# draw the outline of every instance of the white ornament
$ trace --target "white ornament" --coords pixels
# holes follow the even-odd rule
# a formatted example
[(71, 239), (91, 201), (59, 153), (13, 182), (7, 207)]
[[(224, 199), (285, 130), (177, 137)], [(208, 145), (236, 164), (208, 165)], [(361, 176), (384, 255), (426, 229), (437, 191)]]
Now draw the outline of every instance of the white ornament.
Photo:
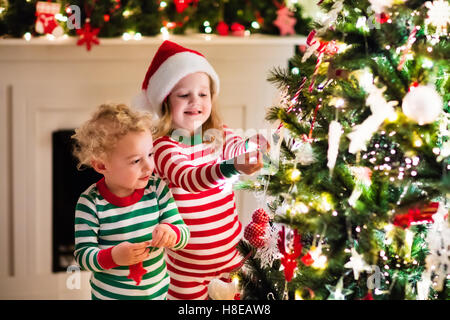
[(421, 280), (417, 282), (417, 299), (420, 300), (428, 300), (428, 298), (430, 287), (432, 283), (431, 278), (431, 273), (430, 271), (426, 271), (422, 273), (422, 278)]
[(352, 290), (346, 289), (343, 288), (343, 277), (341, 277), (338, 282), (336, 286), (332, 286), (327, 284), (325, 285), (328, 290), (330, 291), (330, 296), (326, 299), (331, 300), (345, 300), (345, 296), (353, 292)]
[(352, 256), (350, 257), (350, 261), (345, 264), (344, 267), (347, 268), (351, 268), (353, 269), (354, 279), (358, 281), (360, 273), (366, 271), (372, 271), (372, 268), (365, 261), (362, 255), (357, 252), (355, 248), (351, 248)]
[(302, 165), (309, 165), (315, 162), (316, 160), (311, 144), (312, 143), (306, 142), (296, 142), (296, 145), (295, 145), (293, 150), (296, 156), (296, 162), (300, 163)]
[(318, 34), (320, 34), (326, 31), (333, 24), (334, 24), (337, 19), (338, 15), (342, 10), (343, 8), (344, 0), (337, 0), (333, 5), (330, 11), (327, 13), (326, 18), (322, 23), (323, 27), (322, 28), (318, 30)]
[(236, 282), (234, 281), (229, 282), (225, 282), (219, 279), (212, 279), (209, 284), (208, 287), (208, 294), (212, 300), (233, 300), (237, 292), (238, 294), (238, 286)]
[(443, 109), (443, 102), (442, 98), (432, 86), (419, 86), (411, 89), (410, 93), (409, 91), (403, 99), (402, 106), (403, 113), (409, 118), (413, 119), (415, 121), (420, 125), (428, 124), (433, 122), (437, 120)]
[(351, 167), (350, 170), (352, 174), (355, 178), (355, 186), (353, 190), (351, 195), (348, 200), (348, 202), (353, 208), (356, 204), (357, 199), (358, 200), (362, 193), (364, 188), (369, 188), (371, 184), (371, 174), (372, 174), (370, 169), (366, 167)]
[(281, 229), (279, 225), (275, 224), (270, 227), (266, 229), (265, 242), (264, 246), (258, 249), (254, 257), (260, 259), (261, 268), (272, 267), (274, 261), (284, 256), (279, 252), (277, 244), (279, 236), (279, 233)]
[(387, 118), (393, 118), (396, 116), (394, 106), (399, 103), (396, 101), (391, 101), (387, 102), (382, 94), (386, 89), (385, 87), (380, 89), (373, 85), (372, 85), (367, 99), (365, 104), (369, 105), (372, 113), (364, 122), (358, 125), (354, 126), (352, 132), (346, 136), (351, 140), (349, 147), (349, 152), (354, 154), (361, 150), (366, 150), (366, 145), (373, 135)]
[(439, 35), (447, 35), (447, 25), (450, 21), (450, 5), (447, 1), (441, 0), (437, 0), (432, 2), (428, 1), (424, 4), (428, 9), (428, 16), (425, 22), (432, 25), (436, 27), (436, 33)]
[(339, 148), (339, 143), (342, 133), (343, 133), (342, 126), (338, 121), (332, 121), (329, 126), (328, 139), (328, 149), (327, 156), (328, 160), (327, 165), (331, 172), (333, 170), (335, 165), (338, 154)]

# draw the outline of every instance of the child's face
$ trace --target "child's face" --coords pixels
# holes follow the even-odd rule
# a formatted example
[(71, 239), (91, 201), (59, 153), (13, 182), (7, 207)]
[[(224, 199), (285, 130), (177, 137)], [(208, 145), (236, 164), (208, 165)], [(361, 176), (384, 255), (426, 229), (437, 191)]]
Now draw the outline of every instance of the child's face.
[(133, 193), (135, 189), (145, 188), (154, 169), (153, 148), (153, 143), (150, 131), (147, 130), (143, 132), (130, 132), (118, 141), (116, 146), (104, 161), (105, 171), (101, 172), (105, 177), (106, 184), (111, 192), (120, 197), (128, 196)]
[(172, 124), (173, 128), (186, 130), (193, 134), (195, 130), (205, 123), (211, 114), (212, 100), (210, 86), (210, 80), (207, 74), (200, 72), (189, 75), (180, 80), (172, 90), (168, 98), (172, 116)]

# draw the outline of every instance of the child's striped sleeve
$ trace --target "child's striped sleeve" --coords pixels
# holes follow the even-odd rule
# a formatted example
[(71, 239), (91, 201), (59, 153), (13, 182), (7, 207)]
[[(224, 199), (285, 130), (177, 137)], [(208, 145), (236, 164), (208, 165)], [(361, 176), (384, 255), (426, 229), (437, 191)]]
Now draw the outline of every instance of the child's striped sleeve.
[(178, 147), (173, 143), (164, 139), (155, 141), (154, 145), (155, 155), (155, 163), (156, 169), (159, 175), (167, 179), (176, 186), (192, 193), (197, 193), (211, 189), (216, 187), (223, 183), (223, 180), (239, 173), (234, 166), (233, 161), (224, 161), (220, 163), (208, 163), (196, 166), (190, 164), (188, 156), (180, 152)]
[(118, 266), (112, 261), (111, 252), (112, 247), (108, 249), (100, 249), (98, 246), (98, 238), (99, 222), (95, 204), (92, 198), (84, 192), (78, 200), (75, 211), (75, 249), (74, 254), (76, 261), (81, 268), (85, 270), (95, 271), (99, 271), (112, 268)]
[(236, 134), (230, 129), (228, 127), (224, 126), (224, 135), (223, 154), (223, 158), (226, 159), (230, 159), (238, 156), (246, 152), (247, 148), (247, 140), (245, 140), (240, 136)]
[(184, 248), (187, 244), (190, 237), (190, 233), (188, 228), (185, 224), (179, 212), (172, 194), (166, 184), (160, 179), (156, 179), (156, 192), (159, 210), (160, 210), (160, 218), (159, 222), (169, 224), (172, 228), (176, 232), (178, 237), (176, 245), (171, 249), (175, 250)]

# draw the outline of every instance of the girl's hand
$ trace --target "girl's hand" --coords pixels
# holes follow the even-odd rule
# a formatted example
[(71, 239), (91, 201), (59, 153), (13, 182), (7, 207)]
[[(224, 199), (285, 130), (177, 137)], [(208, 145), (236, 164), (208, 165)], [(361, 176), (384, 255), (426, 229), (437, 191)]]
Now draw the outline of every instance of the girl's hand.
[(235, 169), (242, 173), (249, 175), (253, 174), (259, 170), (263, 167), (262, 154), (260, 151), (251, 151), (253, 152), (248, 152), (240, 155), (234, 158), (234, 163)]
[(111, 251), (111, 255), (114, 262), (118, 265), (122, 266), (126, 266), (133, 265), (142, 261), (146, 259), (149, 255), (149, 248), (146, 248), (150, 245), (149, 241), (134, 244), (129, 242), (123, 242), (115, 246)]
[(151, 246), (160, 248), (162, 247), (171, 248), (175, 246), (176, 244), (177, 235), (175, 231), (169, 226), (165, 224), (159, 224), (153, 229), (152, 236), (152, 240), (150, 243)]
[(248, 139), (249, 145), (252, 144), (252, 143), (257, 145), (258, 149), (259, 149), (263, 152), (268, 152), (270, 149), (270, 145), (266, 138), (261, 134), (256, 134), (254, 135)]

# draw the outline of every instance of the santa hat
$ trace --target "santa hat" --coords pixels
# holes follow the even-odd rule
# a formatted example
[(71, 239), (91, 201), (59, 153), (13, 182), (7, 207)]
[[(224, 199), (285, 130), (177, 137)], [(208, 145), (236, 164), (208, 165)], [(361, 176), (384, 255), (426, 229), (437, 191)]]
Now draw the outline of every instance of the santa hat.
[(181, 46), (173, 42), (165, 40), (158, 49), (148, 69), (142, 85), (142, 91), (133, 99), (132, 106), (137, 108), (149, 110), (158, 116), (162, 116), (162, 104), (174, 87), (181, 79), (190, 74), (198, 72), (204, 72), (211, 77), (213, 89), (216, 94), (219, 92), (219, 77), (213, 68), (202, 54), (196, 51)]

